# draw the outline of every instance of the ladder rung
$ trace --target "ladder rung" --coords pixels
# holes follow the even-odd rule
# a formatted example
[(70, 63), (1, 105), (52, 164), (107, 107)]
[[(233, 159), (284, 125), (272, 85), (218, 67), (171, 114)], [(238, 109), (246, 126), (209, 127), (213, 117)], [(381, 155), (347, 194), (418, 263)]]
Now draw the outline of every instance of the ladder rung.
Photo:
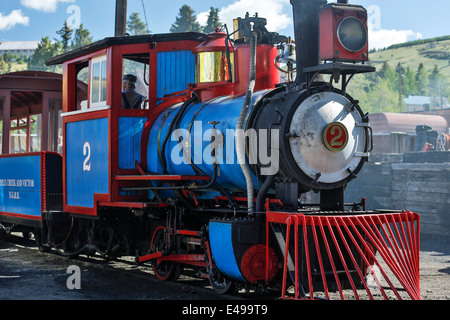
[(119, 202), (99, 202), (98, 205), (101, 206), (113, 207), (134, 208), (158, 208), (165, 207), (169, 206), (165, 203), (151, 202), (130, 202), (123, 201)]
[(208, 176), (186, 175), (116, 175), (115, 178), (116, 181), (182, 181), (199, 180), (203, 180), (203, 181), (212, 179)]

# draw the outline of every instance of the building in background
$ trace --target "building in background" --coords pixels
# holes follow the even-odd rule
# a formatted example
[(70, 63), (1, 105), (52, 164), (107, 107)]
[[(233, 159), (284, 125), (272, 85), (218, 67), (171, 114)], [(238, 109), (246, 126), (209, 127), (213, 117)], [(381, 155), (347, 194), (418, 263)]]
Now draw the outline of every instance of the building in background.
[(406, 112), (426, 112), (439, 109), (449, 109), (450, 107), (448, 103), (448, 99), (445, 97), (440, 97), (418, 96), (409, 96), (404, 99), (406, 106)]
[(15, 55), (18, 57), (25, 55), (27, 59), (28, 58), (32, 55), (37, 48), (39, 43), (39, 41), (3, 41), (1, 42), (0, 43), (0, 56), (3, 56), (5, 53), (11, 55)]

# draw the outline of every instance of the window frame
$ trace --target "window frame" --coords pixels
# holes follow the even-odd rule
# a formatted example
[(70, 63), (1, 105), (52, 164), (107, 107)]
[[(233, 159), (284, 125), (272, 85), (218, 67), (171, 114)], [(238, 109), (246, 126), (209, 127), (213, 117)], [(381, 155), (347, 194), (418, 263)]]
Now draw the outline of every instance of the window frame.
[[(107, 80), (108, 74), (107, 55), (104, 55), (92, 58), (90, 62), (89, 81), (89, 109), (103, 108), (107, 106), (107, 95), (108, 91)], [(94, 73), (96, 64), (99, 64), (99, 84), (97, 89), (94, 85)], [(98, 101), (94, 102), (94, 94), (98, 94)]]

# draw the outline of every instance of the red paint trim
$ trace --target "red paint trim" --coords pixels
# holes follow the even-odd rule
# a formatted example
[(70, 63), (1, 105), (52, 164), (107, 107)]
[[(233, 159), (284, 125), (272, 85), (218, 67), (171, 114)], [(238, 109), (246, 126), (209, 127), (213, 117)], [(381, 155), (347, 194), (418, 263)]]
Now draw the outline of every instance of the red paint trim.
[(107, 49), (109, 48), (104, 48), (106, 49), (102, 49), (89, 54), (84, 55), (70, 60), (64, 62), (64, 64), (77, 64), (83, 62), (84, 62), (93, 58), (104, 55), (107, 53)]
[(105, 110), (92, 111), (88, 111), (84, 113), (79, 113), (72, 115), (65, 115), (63, 118), (65, 123), (77, 122), (96, 119), (107, 118), (110, 116), (111, 110), (109, 109), (103, 109)]
[(139, 257), (138, 258), (138, 262), (141, 263), (148, 261), (153, 260), (162, 256), (162, 252), (158, 251), (158, 252), (151, 254)]
[[(74, 213), (82, 215), (91, 216), (97, 216), (98, 210), (98, 203), (101, 202), (108, 202), (109, 200), (109, 195), (107, 194), (94, 194), (94, 207), (92, 208), (75, 206), (67, 205), (66, 200), (65, 198), (64, 203), (64, 211), (67, 212)], [(66, 198), (66, 194), (64, 191), (64, 195)]]
[(75, 65), (73, 64), (64, 63), (63, 66), (63, 81), (62, 96), (63, 112), (67, 112), (72, 111), (69, 109), (70, 103), (70, 101), (76, 101), (75, 89), (74, 85), (75, 81)]
[(137, 160), (135, 160), (135, 165), (137, 170), (140, 175), (145, 175), (145, 172), (144, 171)]
[[(63, 207), (64, 211), (68, 212), (72, 212), (68, 210), (66, 210), (67, 198), (67, 172), (66, 167), (67, 163), (66, 158), (67, 151), (66, 126), (67, 120), (63, 118), (63, 165), (63, 171), (62, 176), (63, 182), (62, 180), (63, 194)], [(63, 91), (67, 91), (65, 86)]]
[(200, 236), (200, 231), (183, 230), (177, 230), (176, 233), (180, 235), (199, 236)]
[(111, 106), (113, 101), (113, 88), (112, 83), (114, 83), (112, 75), (114, 70), (113, 71), (114, 65), (109, 61), (112, 61), (114, 52), (113, 51), (113, 47), (107, 49), (106, 54), (106, 60), (107, 76), (107, 80), (106, 85), (107, 91), (106, 104)]
[(165, 203), (160, 203), (140, 202), (99, 202), (98, 205), (101, 206), (113, 207), (132, 208), (160, 208), (167, 207), (169, 206)]
[(1, 89), (0, 90), (0, 95), (4, 97), (2, 114), (3, 118), (2, 147), (2, 153), (5, 154), (9, 153), (10, 149), (10, 137), (9, 132), (10, 134), (11, 120), (11, 90)]
[(212, 179), (208, 176), (194, 176), (186, 175), (188, 176), (178, 175), (149, 175), (141, 176), (143, 175), (129, 176), (124, 176), (116, 175), (114, 180), (121, 181), (182, 181), (199, 180), (206, 181), (204, 180), (208, 180)]
[(42, 212), (46, 211), (46, 175), (45, 177), (46, 169), (46, 156), (44, 152), (41, 156), (41, 202), (41, 215), (42, 213)]
[(22, 153), (12, 154), (8, 154), (0, 155), (0, 158), (7, 158), (22, 157), (39, 156), (40, 156), (43, 154), (58, 154), (59, 156), (59, 153), (50, 151), (42, 151), (40, 152)]
[(163, 256), (157, 259), (157, 264), (168, 261), (180, 263), (197, 266), (204, 267), (206, 267), (206, 263), (205, 256), (204, 254), (171, 254), (173, 255)]
[(110, 67), (111, 72), (110, 76), (112, 81), (109, 84), (108, 89), (111, 93), (111, 115), (109, 127), (110, 132), (109, 139), (110, 152), (109, 156), (110, 188), (110, 202), (124, 201), (124, 198), (119, 195), (119, 183), (113, 178), (118, 174), (119, 168), (118, 162), (119, 160), (119, 118), (122, 107), (121, 104), (122, 99), (121, 94), (122, 91), (121, 84), (123, 68), (122, 69), (123, 59), (123, 51), (125, 46), (121, 45), (111, 47), (111, 53), (110, 58), (107, 62)]

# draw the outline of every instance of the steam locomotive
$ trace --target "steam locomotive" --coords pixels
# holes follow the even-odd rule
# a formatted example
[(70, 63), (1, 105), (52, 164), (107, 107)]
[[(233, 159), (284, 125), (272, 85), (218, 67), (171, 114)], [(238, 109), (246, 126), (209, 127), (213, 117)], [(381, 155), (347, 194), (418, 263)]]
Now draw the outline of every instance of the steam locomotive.
[[(342, 1), (328, 4), (322, 0), (292, 0), (295, 40), (267, 30), (265, 18), (250, 15), (234, 20), (234, 32), (218, 30), (212, 34), (190, 33), (159, 34), (108, 38), (47, 60), (48, 65), (63, 64), (63, 153), (42, 152), (0, 156), (0, 227), (5, 231), (33, 231), (40, 251), (56, 250), (67, 257), (99, 255), (107, 259), (133, 255), (137, 263), (150, 265), (159, 280), (175, 280), (183, 273), (208, 279), (214, 290), (222, 294), (242, 289), (279, 289), (283, 298), (331, 298), (334, 291), (341, 297), (373, 298), (376, 290), (384, 297), (404, 298), (404, 291), (411, 299), (420, 299), (419, 274), (419, 215), (408, 211), (367, 211), (364, 198), (358, 203), (344, 203), (344, 188), (358, 175), (372, 148), (371, 130), (368, 116), (347, 92), (347, 85), (354, 75), (376, 70), (365, 63), (368, 59), (367, 11), (362, 7)], [(122, 76), (132, 73), (146, 101), (137, 109), (122, 107)], [(310, 191), (317, 195), (317, 203), (305, 203), (303, 195)]]

